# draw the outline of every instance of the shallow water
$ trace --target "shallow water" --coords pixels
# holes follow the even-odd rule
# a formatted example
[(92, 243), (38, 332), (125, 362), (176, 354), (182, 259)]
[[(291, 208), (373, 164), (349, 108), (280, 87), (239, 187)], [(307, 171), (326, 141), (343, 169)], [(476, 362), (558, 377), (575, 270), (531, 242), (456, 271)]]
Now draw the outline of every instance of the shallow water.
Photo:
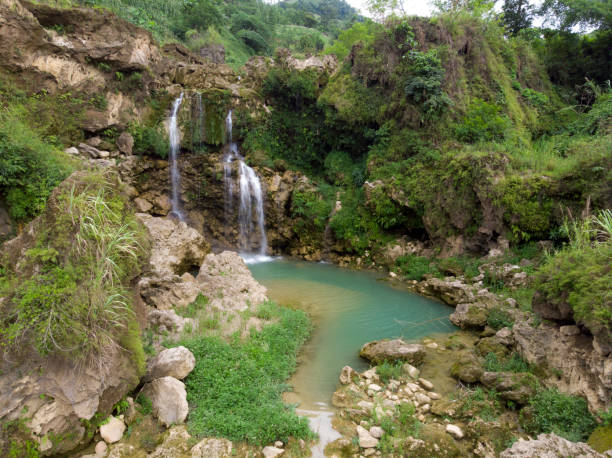
[[(320, 429), (321, 447), (327, 442), (334, 439), (334, 432), (326, 428), (332, 410), (331, 397), (337, 386), (339, 373), (343, 366), (348, 365), (359, 371), (367, 369), (369, 364), (358, 356), (359, 348), (365, 343), (376, 339), (402, 337), (407, 340), (412, 340), (436, 333), (452, 332), (457, 329), (446, 319), (453, 309), (443, 304), (393, 287), (373, 273), (353, 271), (328, 264), (303, 262), (276, 258), (270, 262), (252, 263), (249, 267), (256, 279), (268, 288), (268, 296), (279, 303), (298, 307), (307, 311), (314, 321), (315, 329), (312, 337), (303, 350), (299, 367), (290, 382), (295, 391), (286, 396), (286, 401), (298, 404), (298, 411), (312, 418), (311, 423)], [(313, 450), (316, 456), (321, 456), (322, 450)]]

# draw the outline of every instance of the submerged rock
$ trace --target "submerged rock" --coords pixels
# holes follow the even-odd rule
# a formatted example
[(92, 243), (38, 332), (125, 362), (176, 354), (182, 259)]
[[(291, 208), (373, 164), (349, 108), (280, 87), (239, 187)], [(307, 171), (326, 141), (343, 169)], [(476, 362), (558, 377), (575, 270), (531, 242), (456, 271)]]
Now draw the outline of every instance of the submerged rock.
[(577, 443), (571, 442), (553, 433), (549, 434), (541, 434), (535, 439), (524, 441), (518, 441), (500, 454), (500, 458), (538, 457), (539, 458), (563, 458), (567, 457), (580, 458), (605, 458), (605, 455), (599, 453), (584, 443)]
[(195, 357), (187, 348), (181, 346), (177, 347), (171, 348), (162, 351), (149, 362), (146, 375), (144, 380), (148, 381), (167, 376), (180, 380), (184, 378), (192, 371), (195, 366)]
[(143, 394), (151, 400), (153, 408), (153, 412), (160, 422), (166, 426), (170, 426), (174, 424), (183, 423), (187, 416), (188, 412), (188, 404), (186, 398), (186, 394), (185, 385), (175, 378), (166, 376), (152, 381), (144, 386), (143, 390)]
[(406, 361), (412, 364), (420, 364), (423, 360), (425, 353), (424, 347), (419, 344), (410, 344), (400, 339), (388, 340), (375, 341), (367, 343), (360, 349), (360, 356), (361, 356), (376, 364), (382, 363), (385, 361)]

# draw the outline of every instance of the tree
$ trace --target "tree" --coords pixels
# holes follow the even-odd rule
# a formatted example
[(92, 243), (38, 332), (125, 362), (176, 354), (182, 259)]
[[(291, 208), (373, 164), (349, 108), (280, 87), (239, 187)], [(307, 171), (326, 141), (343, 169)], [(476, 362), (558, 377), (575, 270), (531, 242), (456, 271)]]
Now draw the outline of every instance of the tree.
[(503, 12), (503, 22), (508, 32), (512, 35), (516, 35), (520, 30), (531, 27), (533, 9), (527, 0), (505, 0), (502, 8)]
[(612, 30), (612, 0), (545, 0), (540, 10), (540, 14), (557, 17), (558, 24), (562, 29), (567, 30), (575, 26), (583, 28), (595, 28), (601, 30)]

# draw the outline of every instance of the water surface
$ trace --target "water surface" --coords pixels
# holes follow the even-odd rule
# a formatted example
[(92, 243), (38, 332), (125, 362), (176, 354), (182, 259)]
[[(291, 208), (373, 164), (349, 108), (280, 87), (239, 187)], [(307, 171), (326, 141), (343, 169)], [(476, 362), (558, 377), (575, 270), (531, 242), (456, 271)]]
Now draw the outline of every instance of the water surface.
[[(451, 332), (456, 329), (447, 318), (453, 309), (441, 303), (409, 292), (394, 288), (373, 273), (348, 270), (329, 264), (303, 262), (276, 258), (270, 262), (252, 263), (249, 267), (254, 277), (268, 289), (268, 296), (281, 304), (296, 306), (308, 312), (315, 324), (314, 334), (302, 352), (300, 364), (290, 383), (294, 388), (294, 392), (287, 396), (287, 401), (297, 403), (300, 412), (309, 416), (314, 427), (319, 429), (321, 436), (332, 433), (326, 425), (330, 427), (331, 397), (337, 386), (339, 373), (343, 366), (348, 365), (359, 371), (369, 368), (367, 362), (358, 356), (359, 348), (367, 342), (384, 338), (402, 337), (407, 340), (412, 340), (436, 333)], [(316, 456), (321, 454), (314, 450)], [(323, 444), (327, 441), (322, 437)]]

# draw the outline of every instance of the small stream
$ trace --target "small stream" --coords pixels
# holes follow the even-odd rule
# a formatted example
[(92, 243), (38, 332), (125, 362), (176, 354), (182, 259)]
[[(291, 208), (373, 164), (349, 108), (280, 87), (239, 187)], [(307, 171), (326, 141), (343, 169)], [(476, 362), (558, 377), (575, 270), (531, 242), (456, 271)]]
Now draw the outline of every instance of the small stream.
[(451, 332), (456, 329), (446, 318), (453, 310), (444, 304), (392, 287), (375, 273), (348, 270), (330, 264), (312, 263), (277, 258), (271, 262), (251, 263), (249, 267), (255, 279), (268, 288), (268, 296), (277, 302), (286, 305), (295, 306), (308, 312), (315, 325), (313, 336), (303, 349), (300, 364), (290, 383), (294, 388), (294, 392), (286, 394), (285, 401), (298, 404), (298, 413), (310, 417), (312, 429), (319, 433), (320, 442), (313, 450), (313, 456), (322, 458), (325, 445), (340, 436), (331, 426), (331, 418), (334, 411), (330, 400), (337, 386), (339, 373), (343, 366), (348, 365), (359, 371), (367, 369), (368, 363), (358, 356), (359, 349), (366, 342), (386, 338), (402, 337), (409, 341), (432, 334)]

